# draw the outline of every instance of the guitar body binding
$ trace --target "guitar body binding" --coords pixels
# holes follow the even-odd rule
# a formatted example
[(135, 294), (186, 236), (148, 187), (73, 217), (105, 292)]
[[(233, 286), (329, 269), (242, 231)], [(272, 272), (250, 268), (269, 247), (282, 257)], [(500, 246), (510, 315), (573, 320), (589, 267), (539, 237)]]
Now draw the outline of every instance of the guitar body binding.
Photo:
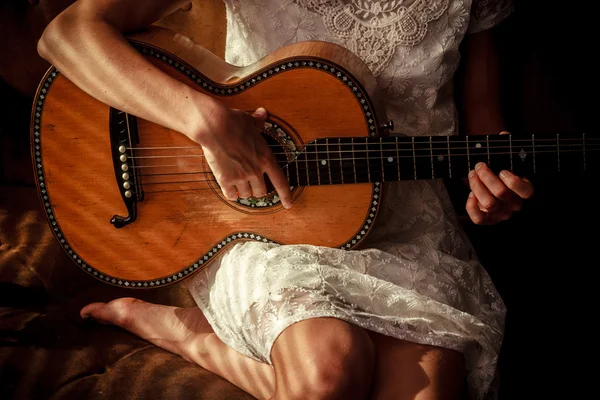
[[(128, 288), (152, 288), (172, 284), (200, 271), (236, 243), (249, 240), (282, 244), (309, 244), (350, 250), (358, 247), (375, 223), (383, 193), (383, 185), (379, 182), (348, 185), (293, 186), (294, 208), (285, 211), (274, 191), (259, 199), (239, 199), (234, 202), (225, 199), (201, 154), (201, 148), (182, 134), (123, 113), (91, 98), (51, 66), (38, 88), (31, 118), (32, 152), (39, 196), (50, 227), (58, 243), (81, 270), (106, 283)], [(286, 162), (291, 162), (315, 139), (326, 137), (374, 137), (380, 134), (378, 109), (374, 99), (374, 84), (365, 67), (339, 47), (321, 42), (293, 45), (267, 57), (252, 67), (238, 68), (226, 64), (204, 49), (170, 32), (157, 29), (130, 39), (135, 48), (163, 71), (234, 108), (250, 111), (262, 106), (270, 112), (263, 134)], [(331, 56), (338, 51), (342, 60), (352, 60), (351, 69), (363, 72), (366, 85)], [(128, 136), (119, 135), (118, 125), (129, 124)], [(229, 77), (221, 76), (226, 68), (230, 68)], [(181, 148), (176, 157), (169, 153)]]

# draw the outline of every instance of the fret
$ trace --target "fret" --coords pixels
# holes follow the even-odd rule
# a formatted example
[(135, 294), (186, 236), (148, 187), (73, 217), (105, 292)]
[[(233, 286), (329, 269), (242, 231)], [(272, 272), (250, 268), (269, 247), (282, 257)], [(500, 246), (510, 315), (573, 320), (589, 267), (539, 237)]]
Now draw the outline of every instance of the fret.
[(317, 167), (316, 166), (318, 177), (319, 185), (332, 184), (331, 175), (331, 170), (329, 150), (329, 139), (325, 137), (325, 140), (321, 139), (315, 141), (316, 155), (315, 159)]
[(467, 157), (466, 144), (466, 140), (464, 136), (456, 136), (454, 137), (448, 138), (448, 145), (449, 155), (452, 159), (452, 177), (467, 177), (470, 170)]
[(314, 158), (317, 174), (317, 184), (320, 185), (321, 185), (321, 181), (320, 166), (318, 146), (315, 141), (315, 143), (312, 144), (317, 147), (316, 148), (316, 150), (313, 146)]
[(556, 154), (557, 152), (557, 169), (559, 173), (561, 171), (560, 164), (560, 147), (559, 138), (559, 134), (557, 134), (556, 137), (557, 149)]
[[(352, 153), (350, 147), (344, 148), (344, 143), (340, 137), (337, 140), (337, 150), (331, 145), (327, 147), (329, 154), (327, 155), (329, 164), (329, 169), (331, 174), (329, 180), (332, 185), (338, 185), (345, 182), (347, 174), (352, 175)], [(351, 183), (352, 179), (348, 182)], [(347, 141), (349, 139), (343, 139)]]
[(395, 145), (396, 155), (397, 173), (397, 177), (398, 181), (402, 180), (401, 175), (400, 165), (399, 146), (398, 141), (398, 137), (395, 137)]
[(534, 150), (533, 143), (528, 137), (524, 136), (525, 137), (516, 137), (512, 140), (513, 146), (513, 172), (519, 176), (531, 176), (533, 169), (533, 156)]
[(296, 165), (297, 161), (295, 157), (294, 159), (293, 159), (287, 163), (286, 167), (287, 167), (290, 185), (295, 187), (299, 185), (298, 180), (296, 176)]
[(537, 173), (536, 168), (536, 149), (535, 140), (535, 136), (536, 135), (532, 134), (532, 143), (533, 161), (533, 173), (535, 174)]
[(430, 137), (430, 158), (432, 162), (432, 166), (434, 170), (431, 175), (435, 178), (451, 178), (449, 151), (449, 136), (437, 136), (435, 137)]
[(558, 149), (555, 135), (535, 135), (535, 143), (536, 173), (539, 173), (545, 176), (553, 176), (559, 173), (557, 159), (557, 155)]
[(435, 177), (434, 167), (433, 156), (433, 151), (432, 138), (431, 136), (429, 137), (430, 153), (431, 172), (431, 178), (434, 179)]
[(354, 181), (355, 183), (358, 182), (357, 177), (356, 164), (356, 160), (354, 144), (354, 138), (351, 138), (352, 155), (352, 159), (354, 176)]
[(286, 170), (286, 175), (288, 182), (292, 182), (290, 180), (289, 163), (285, 163), (284, 166), (285, 172)]
[[(343, 160), (342, 153), (342, 138), (338, 138), (338, 150), (340, 158), (340, 177), (342, 181), (341, 183), (344, 183), (344, 166), (342, 163), (342, 158)], [(331, 180), (331, 177), (328, 178)], [(333, 181), (330, 182), (333, 183)]]
[(446, 136), (447, 149), (448, 153), (448, 164), (449, 178), (452, 178), (452, 166), (451, 161), (450, 142), (450, 137), (448, 136)]
[(399, 171), (399, 154), (396, 137), (385, 137), (387, 138), (382, 138), (381, 142), (382, 172), (383, 176), (382, 181), (395, 181), (400, 180)]
[(400, 180), (404, 180), (415, 179), (416, 171), (416, 164), (413, 149), (413, 137), (405, 136), (395, 136), (395, 145), (397, 164), (396, 173), (399, 174)]
[(294, 161), (296, 174), (296, 185), (299, 186), (303, 186), (302, 182), (300, 181), (299, 168), (300, 170), (298, 162), (300, 157), (302, 153), (300, 153), (295, 159)]
[(582, 134), (583, 148), (583, 171), (586, 172), (587, 172), (586, 167), (586, 148), (585, 133)]
[(369, 141), (367, 136), (365, 139), (365, 154), (367, 170), (367, 182), (371, 182), (371, 174), (370, 159), (369, 152), (370, 154)]
[(353, 142), (354, 138), (338, 138), (339, 148), (339, 159), (340, 174), (334, 174), (334, 183), (357, 183), (356, 170), (356, 166)]
[(385, 169), (384, 170), (385, 163), (382, 152), (383, 146), (383, 138), (374, 138), (369, 137), (365, 138), (367, 158), (368, 172), (368, 182), (379, 182), (383, 181), (384, 177)]
[(327, 172), (329, 181), (329, 184), (333, 184), (332, 178), (331, 167), (330, 149), (329, 138), (326, 138), (325, 142), (326, 150), (326, 160), (325, 160), (327, 168)]
[(513, 156), (512, 139), (512, 134), (509, 134), (509, 142), (510, 166), (510, 170), (511, 172), (514, 171), (513, 164)]
[(310, 174), (309, 166), (308, 161), (308, 145), (305, 145), (303, 152), (304, 156), (305, 166), (305, 172), (307, 181), (307, 185), (311, 185)]
[(413, 160), (414, 178), (416, 181), (417, 177), (417, 167), (416, 163), (415, 146), (414, 137), (415, 136), (411, 137), (412, 147)]
[(469, 146), (470, 148), (469, 140), (469, 136), (467, 135), (465, 136), (466, 146), (467, 160), (468, 166), (468, 170), (469, 172), (473, 169), (471, 165), (470, 154)]
[(381, 171), (381, 181), (386, 181), (385, 176), (385, 171), (384, 166), (385, 168), (386, 159), (384, 158), (383, 143), (383, 139), (384, 138), (380, 137), (380, 151)]
[(368, 149), (368, 138), (353, 141), (354, 154), (354, 158), (356, 169), (356, 182), (361, 183), (366, 182), (370, 182), (371, 174), (370, 161)]
[(560, 159), (560, 173), (571, 175), (572, 174), (581, 174), (585, 172), (585, 162), (584, 147), (585, 145), (584, 136), (576, 137), (570, 137), (565, 135), (560, 137), (557, 146), (557, 155)]
[(597, 133), (586, 133), (581, 135), (581, 151), (582, 155), (580, 156), (583, 173), (586, 175), (590, 175), (595, 178), (600, 172), (600, 164), (599, 160), (600, 154), (600, 135)]
[(421, 137), (417, 136), (412, 138), (412, 146), (415, 168), (415, 179), (432, 179), (432, 151), (429, 137)]
[(482, 136), (466, 136), (466, 145), (468, 150), (470, 161), (470, 170), (475, 168), (478, 163), (481, 162), (489, 166), (489, 161), (490, 157), (489, 152), (489, 140), (486, 135), (486, 141), (484, 142)]
[(486, 135), (486, 143), (487, 157), (487, 161), (488, 167), (492, 168), (491, 161), (490, 153), (489, 140), (489, 135), (490, 134)]

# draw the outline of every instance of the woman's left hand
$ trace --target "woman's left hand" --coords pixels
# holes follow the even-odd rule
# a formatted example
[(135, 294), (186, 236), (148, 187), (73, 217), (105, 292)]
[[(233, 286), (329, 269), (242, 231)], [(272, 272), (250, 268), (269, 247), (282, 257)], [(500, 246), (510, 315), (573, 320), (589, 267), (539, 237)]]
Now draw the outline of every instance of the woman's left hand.
[(523, 200), (531, 198), (534, 192), (533, 186), (527, 178), (521, 178), (506, 170), (501, 171), (497, 176), (485, 163), (481, 162), (475, 165), (475, 169), (470, 171), (468, 180), (471, 191), (466, 203), (466, 210), (470, 218), (475, 224), (490, 225), (509, 219), (513, 213), (520, 210), (523, 204)]

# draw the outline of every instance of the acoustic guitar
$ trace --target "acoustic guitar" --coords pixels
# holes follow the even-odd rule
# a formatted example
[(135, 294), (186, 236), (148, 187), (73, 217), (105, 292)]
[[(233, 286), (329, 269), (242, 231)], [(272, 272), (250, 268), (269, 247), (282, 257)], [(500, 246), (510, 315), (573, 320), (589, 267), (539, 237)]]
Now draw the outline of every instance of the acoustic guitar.
[(214, 96), (231, 108), (250, 111), (263, 106), (270, 112), (262, 132), (290, 182), (295, 206), (284, 210), (274, 190), (262, 198), (225, 200), (204, 158), (201, 147), (186, 136), (103, 104), (78, 88), (54, 67), (49, 68), (38, 88), (31, 118), (32, 154), (40, 199), (53, 235), (77, 267), (105, 283), (130, 288), (155, 288), (178, 282), (203, 269), (234, 243), (248, 240), (286, 244), (308, 244), (354, 250), (370, 232), (378, 216), (386, 182), (414, 179), (464, 178), (478, 161), (484, 161), (494, 170), (509, 169), (519, 174), (582, 173), (597, 169), (598, 138), (582, 135), (437, 137), (412, 137), (389, 134), (394, 125), (386, 121), (375, 79), (361, 60), (340, 46), (317, 41), (294, 44), (274, 52), (253, 65), (243, 68), (233, 66), (186, 38), (166, 30), (155, 28), (128, 37), (132, 45), (159, 69), (207, 95)]

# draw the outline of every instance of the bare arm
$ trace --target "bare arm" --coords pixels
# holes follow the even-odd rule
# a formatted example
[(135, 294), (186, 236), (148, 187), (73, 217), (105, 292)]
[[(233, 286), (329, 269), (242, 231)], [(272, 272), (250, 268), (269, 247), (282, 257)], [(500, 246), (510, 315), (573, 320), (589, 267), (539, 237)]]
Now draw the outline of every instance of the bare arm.
[[(464, 135), (485, 135), (506, 132), (500, 104), (500, 71), (498, 55), (492, 34), (488, 29), (468, 36), (463, 43), (462, 52), (463, 61), (460, 69), (458, 105), (460, 118), (460, 133)], [(530, 182), (507, 171), (501, 171), (498, 176), (484, 163), (478, 163), (469, 175), (468, 184), (471, 190), (466, 203), (466, 210), (472, 221), (477, 224), (494, 224), (510, 218), (513, 213), (521, 209), (523, 201), (533, 195), (533, 187)]]
[(460, 134), (467, 135), (490, 134), (499, 133), (506, 129), (502, 116), (500, 102), (500, 72), (498, 55), (492, 34), (488, 29), (465, 37), (461, 50), (461, 66), (458, 72), (460, 85), (456, 88), (459, 92), (458, 99)]
[(222, 103), (168, 76), (143, 58), (125, 39), (124, 33), (146, 27), (185, 4), (188, 0), (78, 0), (50, 23), (39, 41), (38, 50), (41, 56), (53, 64), (70, 80), (80, 88), (104, 103), (184, 134), (201, 145), (208, 164), (227, 199), (232, 200), (239, 198), (260, 197), (266, 194), (264, 174), (268, 175), (286, 208), (293, 206), (289, 184), (265, 140), (259, 133), (259, 127), (263, 126), (266, 112), (260, 109), (252, 115), (228, 108)]
[(50, 23), (44, 32), (38, 44), (38, 51), (40, 55), (54, 65), (70, 80), (87, 93), (107, 104), (182, 133), (202, 143), (200, 135), (208, 110), (214, 107), (214, 101), (164, 73), (154, 66), (138, 53), (124, 38), (124, 33), (144, 28), (182, 6), (186, 0), (84, 0), (78, 0)]

